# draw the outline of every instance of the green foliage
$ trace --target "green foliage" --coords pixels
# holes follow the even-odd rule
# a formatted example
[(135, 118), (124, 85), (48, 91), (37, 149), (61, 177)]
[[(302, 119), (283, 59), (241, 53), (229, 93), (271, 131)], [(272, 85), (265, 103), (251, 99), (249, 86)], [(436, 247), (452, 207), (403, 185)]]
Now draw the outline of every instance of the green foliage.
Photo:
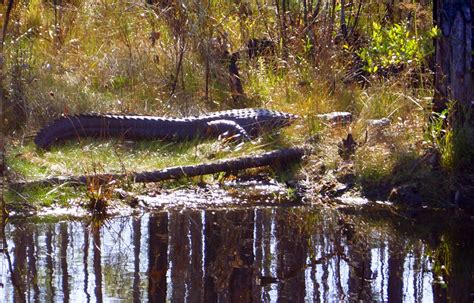
[(385, 82), (378, 85), (367, 89), (358, 97), (359, 101), (357, 104), (357, 109), (359, 112), (361, 117), (374, 119), (378, 119), (388, 117), (392, 118), (396, 116), (395, 114), (400, 110), (402, 113), (406, 112), (401, 110), (402, 107), (407, 107), (404, 101), (404, 97), (400, 95), (396, 88), (388, 86)]
[(60, 186), (50, 187), (35, 187), (24, 190), (20, 192), (13, 190), (6, 190), (4, 198), (7, 204), (12, 205), (14, 209), (16, 204), (20, 206), (20, 207), (24, 207), (23, 203), (38, 205), (45, 207), (64, 206), (69, 206), (71, 199), (77, 198), (78, 194), (76, 189), (67, 186), (61, 185)]
[(452, 144), (453, 134), (452, 129), (447, 128), (448, 122), (447, 120), (450, 112), (452, 111), (453, 105), (451, 102), (448, 107), (440, 113), (434, 112), (432, 114), (431, 121), (428, 125), (427, 129), (424, 135), (426, 143), (427, 142), (435, 149), (439, 152), (441, 156), (441, 160), (443, 167), (447, 168), (452, 166), (453, 147)]
[(111, 80), (111, 84), (113, 89), (117, 90), (124, 89), (127, 85), (129, 83), (129, 79), (125, 76), (117, 75), (119, 76), (114, 76)]
[[(425, 141), (438, 151), (441, 157), (441, 164), (444, 169), (455, 174), (472, 165), (471, 161), (474, 159), (474, 130), (469, 122), (471, 114), (470, 109), (462, 112), (455, 112), (464, 110), (454, 102), (451, 102), (446, 109), (439, 113), (432, 113), (432, 118), (425, 133)], [(458, 119), (452, 117), (452, 115), (464, 115), (466, 122), (459, 125), (453, 125), (453, 121)]]
[(280, 72), (274, 72), (268, 64), (263, 58), (258, 58), (258, 59), (255, 65), (249, 67), (248, 74), (247, 90), (254, 98), (262, 100), (267, 100), (271, 99), (274, 94), (278, 93), (275, 91), (280, 89), (285, 86), (283, 74)]
[(419, 67), (427, 56), (433, 53), (434, 49), (432, 39), (437, 36), (439, 31), (435, 26), (425, 33), (420, 37), (411, 33), (407, 22), (400, 24), (394, 24), (386, 28), (377, 22), (373, 22), (369, 45), (358, 52), (358, 54), (365, 64), (363, 69), (370, 73), (375, 73), (381, 68), (397, 67), (404, 66), (412, 66)]
[(42, 1), (40, 0), (30, 0), (29, 3), (25, 12), (25, 24), (27, 29), (29, 29), (38, 30), (39, 28), (42, 24), (42, 13), (43, 15)]
[(367, 147), (359, 150), (356, 155), (354, 160), (354, 164), (357, 178), (360, 183), (364, 186), (371, 188), (375, 188), (380, 185), (381, 185), (387, 181), (393, 166), (394, 160), (392, 156), (389, 156), (385, 153), (379, 151), (374, 147)]

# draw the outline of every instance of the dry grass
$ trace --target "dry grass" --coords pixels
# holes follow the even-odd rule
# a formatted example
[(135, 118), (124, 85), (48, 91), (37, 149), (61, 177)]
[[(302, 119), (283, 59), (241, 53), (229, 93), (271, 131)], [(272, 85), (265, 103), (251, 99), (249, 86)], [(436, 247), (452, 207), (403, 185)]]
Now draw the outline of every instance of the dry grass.
[[(372, 21), (385, 15), (383, 7), (373, 2), (363, 6), (357, 28), (347, 41), (341, 40), (336, 23), (332, 22), (331, 9), (321, 11), (316, 23), (309, 27), (304, 26), (303, 11), (293, 6), (288, 14), (286, 37), (281, 36), (281, 17), (271, 4), (253, 1), (247, 6), (229, 1), (210, 1), (207, 6), (198, 1), (189, 1), (186, 6), (148, 6), (140, 2), (75, 0), (66, 3), (56, 11), (48, 3), (32, 0), (17, 7), (6, 53), (11, 83), (16, 83), (11, 102), (20, 101), (27, 121), (23, 124), (12, 126), (8, 161), (13, 170), (30, 178), (54, 174), (75, 173), (98, 162), (107, 171), (120, 170), (124, 164), (137, 170), (157, 165), (151, 159), (160, 157), (162, 149), (151, 143), (134, 151), (117, 150), (113, 143), (88, 142), (79, 149), (71, 145), (48, 154), (39, 154), (22, 136), (32, 134), (40, 127), (63, 113), (88, 112), (115, 112), (178, 116), (207, 111), (246, 106), (271, 108), (301, 115), (304, 121), (286, 131), (274, 146), (309, 143), (315, 147), (314, 158), (320, 159), (328, 168), (336, 168), (342, 161), (337, 152), (337, 143), (351, 131), (360, 146), (353, 158), (355, 173), (361, 183), (379, 184), (408, 178), (407, 174), (393, 173), (405, 161), (422, 156), (427, 145), (423, 138), (432, 92), (428, 84), (431, 75), (417, 70), (401, 70), (396, 73), (361, 77), (356, 72), (361, 64), (354, 55), (357, 49), (365, 45)], [(241, 50), (238, 65), (246, 97), (238, 103), (232, 100), (224, 51), (235, 52)], [(351, 111), (355, 121), (349, 126), (333, 129), (314, 118), (317, 114), (332, 111)], [(251, 38), (269, 38), (275, 43), (274, 55), (249, 59), (246, 50), (246, 43)], [(190, 147), (184, 152), (170, 155), (162, 166), (188, 163), (195, 149)], [(367, 129), (367, 119), (389, 118), (392, 122), (385, 130)], [(418, 15), (415, 28), (426, 30), (426, 11), (413, 11)], [(346, 14), (354, 21), (356, 10), (352, 7)], [(16, 114), (13, 110), (9, 119), (13, 121)], [(379, 11), (379, 15), (369, 15), (374, 11)]]

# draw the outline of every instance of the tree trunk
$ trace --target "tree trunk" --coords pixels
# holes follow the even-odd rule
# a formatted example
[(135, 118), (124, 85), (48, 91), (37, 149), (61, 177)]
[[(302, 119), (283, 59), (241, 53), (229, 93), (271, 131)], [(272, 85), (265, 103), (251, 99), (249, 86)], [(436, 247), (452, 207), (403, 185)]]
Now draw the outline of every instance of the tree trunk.
[(436, 0), (433, 7), (434, 21), (441, 31), (441, 36), (436, 40), (435, 69), (435, 87), (434, 110), (439, 112), (445, 109), (447, 105), (447, 101), (456, 101), (465, 106), (470, 106), (474, 100), (473, 62), (472, 27), (472, 5), (471, 0)]
[(456, 102), (447, 122), (453, 135), (450, 143), (451, 145), (453, 162), (451, 165), (454, 173), (451, 183), (453, 203), (463, 208), (470, 208), (474, 206), (472, 198), (474, 183), (470, 176), (474, 173), (474, 153), (472, 153), (472, 143), (474, 139), (470, 130), (474, 121), (471, 111), (474, 107), (474, 70), (472, 29), (472, 20), (474, 1), (470, 0), (436, 0), (433, 5), (433, 13), (434, 21), (441, 31), (441, 35), (436, 41), (435, 68), (435, 91), (433, 107), (434, 112), (441, 112), (447, 108), (448, 102), (452, 101)]

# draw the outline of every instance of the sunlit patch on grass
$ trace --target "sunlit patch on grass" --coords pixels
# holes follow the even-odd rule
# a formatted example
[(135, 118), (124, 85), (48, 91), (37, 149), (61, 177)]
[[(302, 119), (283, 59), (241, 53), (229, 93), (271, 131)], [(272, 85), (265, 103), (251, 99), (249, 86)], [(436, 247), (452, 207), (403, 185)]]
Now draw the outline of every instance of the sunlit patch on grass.
[(261, 152), (282, 146), (287, 146), (291, 144), (285, 140), (278, 140), (278, 136), (270, 138), (274, 141), (246, 142), (236, 143), (223, 140), (212, 141), (174, 142), (145, 141), (135, 142), (120, 142), (112, 140), (101, 141), (90, 139), (84, 140), (80, 143), (70, 142), (52, 147), (50, 151), (39, 150), (31, 143), (10, 147), (7, 158), (7, 164), (17, 177), (32, 180), (59, 175), (72, 175), (87, 174), (96, 170), (99, 165), (102, 173), (122, 173), (130, 171), (156, 170), (164, 167), (195, 164), (230, 157), (236, 157), (241, 155)]

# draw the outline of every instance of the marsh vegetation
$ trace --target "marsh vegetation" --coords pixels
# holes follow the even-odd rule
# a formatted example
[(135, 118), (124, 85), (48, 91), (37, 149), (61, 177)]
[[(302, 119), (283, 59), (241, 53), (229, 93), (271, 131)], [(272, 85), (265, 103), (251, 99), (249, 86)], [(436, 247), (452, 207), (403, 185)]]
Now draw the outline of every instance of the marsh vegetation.
[[(451, 148), (454, 139), (444, 127), (449, 111), (439, 115), (438, 122), (430, 125), (434, 92), (432, 66), (435, 40), (441, 31), (433, 25), (431, 1), (393, 3), (353, 1), (283, 1), (279, 2), (255, 1), (115, 2), (106, 1), (96, 2), (80, 1), (51, 3), (36, 0), (16, 3), (10, 13), (10, 20), (5, 42), (5, 94), (3, 131), (7, 136), (6, 153), (10, 179), (31, 179), (54, 174), (64, 175), (83, 172), (137, 170), (204, 161), (202, 159), (230, 155), (236, 147), (211, 143), (170, 145), (151, 142), (130, 144), (120, 141), (71, 143), (48, 152), (37, 151), (31, 142), (36, 130), (60, 116), (86, 112), (131, 113), (177, 117), (230, 108), (257, 107), (276, 109), (300, 115), (303, 119), (279, 137), (268, 138), (252, 146), (245, 144), (237, 149), (258, 151), (274, 147), (307, 144), (314, 149), (305, 167), (309, 179), (322, 166), (338, 175), (337, 167), (348, 167), (358, 192), (380, 199), (387, 199), (394, 188), (409, 183), (420, 190), (421, 199), (438, 206), (446, 203), (454, 193), (468, 191), (470, 185), (459, 188), (460, 179), (456, 171), (471, 152), (471, 131), (467, 131), (461, 145), (467, 146), (461, 151)], [(349, 132), (354, 136), (357, 148), (348, 165), (338, 154), (338, 144)], [(352, 112), (352, 122), (338, 127), (319, 119), (316, 115), (336, 111)], [(372, 125), (370, 120), (388, 118), (390, 123), (381, 127)]]
[[(359, 300), (380, 301), (405, 299), (461, 302), (472, 300), (472, 219), (463, 212), (474, 207), (474, 133), (468, 100), (471, 68), (455, 86), (456, 76), (443, 74), (447, 65), (438, 63), (461, 50), (450, 37), (457, 37), (461, 19), (469, 29), (473, 5), (467, 0), (451, 6), (442, 1), (283, 0), (221, 1), (26, 0), (1, 3), (3, 28), (1, 56), (2, 140), (6, 183), (36, 180), (61, 175), (124, 173), (195, 164), (259, 153), (285, 147), (302, 146), (308, 151), (301, 164), (210, 175), (141, 186), (127, 180), (92, 181), (86, 186), (53, 186), (21, 190), (6, 188), (2, 232), (5, 263), (0, 268), (9, 275), (0, 277), (7, 300), (105, 300), (109, 298), (158, 301), (173, 300), (273, 301), (283, 299), (298, 301)], [(120, 138), (100, 140), (79, 138), (42, 151), (32, 142), (37, 131), (58, 117), (89, 112), (181, 117), (234, 108), (266, 108), (294, 114), (302, 117), (291, 126), (251, 141), (195, 140), (191, 142), (129, 141)], [(275, 192), (258, 193), (257, 203), (227, 203), (250, 189), (227, 184), (252, 179), (269, 181)], [(28, 217), (47, 209), (69, 209), (85, 218), (58, 222), (48, 217)], [(104, 213), (127, 205), (127, 215), (98, 220), (87, 211)], [(139, 195), (168, 201), (171, 207), (143, 205)], [(182, 191), (193, 191), (185, 202), (180, 201)], [(441, 13), (446, 12), (446, 24), (440, 24)], [(473, 62), (471, 54), (458, 62)], [(114, 287), (118, 281), (129, 289)]]

